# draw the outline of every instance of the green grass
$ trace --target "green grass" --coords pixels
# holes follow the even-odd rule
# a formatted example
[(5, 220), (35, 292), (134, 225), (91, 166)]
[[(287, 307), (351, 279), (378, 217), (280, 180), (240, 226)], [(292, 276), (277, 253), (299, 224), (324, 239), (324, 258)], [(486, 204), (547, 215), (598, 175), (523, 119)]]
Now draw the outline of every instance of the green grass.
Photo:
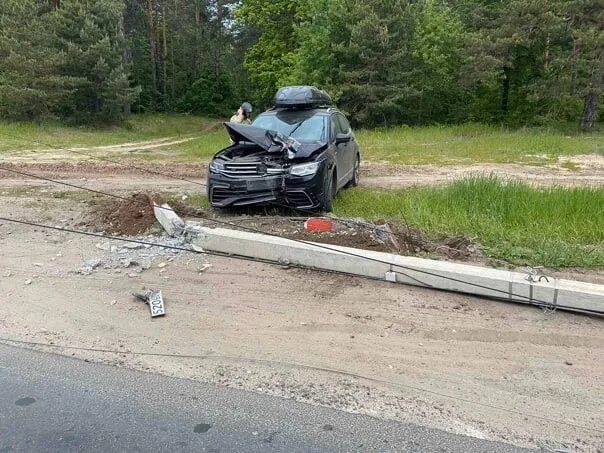
[[(381, 161), (396, 164), (430, 164), (441, 165), (483, 163), (517, 163), (533, 165), (542, 165), (556, 162), (558, 157), (594, 153), (604, 153), (604, 132), (580, 134), (566, 124), (556, 128), (528, 128), (512, 130), (501, 127), (478, 124), (466, 124), (450, 126), (401, 127), (373, 130), (358, 130), (357, 135), (365, 160), (375, 162)], [(229, 138), (218, 120), (187, 115), (167, 114), (134, 115), (124, 125), (102, 128), (65, 126), (57, 122), (29, 123), (0, 122), (0, 152), (61, 147), (83, 147), (109, 145), (171, 137), (182, 138), (199, 136), (193, 140), (180, 144), (129, 153), (123, 156), (148, 159), (209, 160), (213, 154), (228, 144)]]
[(344, 217), (361, 217), (374, 220), (387, 219), (405, 221), (429, 235), (436, 236), (462, 234), (471, 237), (477, 237), (487, 256), (519, 265), (541, 265), (553, 267), (604, 267), (604, 188), (536, 188), (520, 182), (508, 182), (490, 178), (472, 178), (458, 181), (448, 186), (422, 187), (393, 191), (379, 191), (363, 189), (348, 190), (341, 193), (335, 201), (335, 214)]
[(501, 127), (478, 124), (466, 124), (451, 126), (401, 127), (369, 131), (365, 130), (358, 131), (357, 135), (365, 161), (383, 161), (398, 164), (439, 164), (444, 165), (478, 163), (519, 163), (539, 165), (555, 162), (559, 156), (598, 153), (604, 152), (604, 132), (581, 134), (567, 130), (540, 128), (527, 128), (512, 130)]
[(200, 135), (211, 135), (216, 133), (216, 127), (219, 127), (219, 121), (190, 115), (160, 114), (146, 114), (142, 115), (133, 115), (128, 121), (121, 125), (101, 128), (95, 127), (70, 127), (56, 122), (50, 121), (39, 123), (28, 123), (0, 122), (0, 153), (15, 150), (46, 149), (50, 147), (82, 147), (111, 145), (130, 142), (136, 142), (168, 137), (182, 137)]

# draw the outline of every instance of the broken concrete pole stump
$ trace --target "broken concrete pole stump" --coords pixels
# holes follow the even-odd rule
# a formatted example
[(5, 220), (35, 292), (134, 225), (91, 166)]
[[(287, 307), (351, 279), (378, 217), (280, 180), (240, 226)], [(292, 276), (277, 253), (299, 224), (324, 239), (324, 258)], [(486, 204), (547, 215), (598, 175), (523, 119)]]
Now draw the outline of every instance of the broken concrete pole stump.
[(153, 206), (155, 217), (164, 229), (170, 236), (175, 237), (182, 235), (185, 230), (185, 223), (174, 211), (168, 204), (163, 204), (160, 206), (154, 203)]

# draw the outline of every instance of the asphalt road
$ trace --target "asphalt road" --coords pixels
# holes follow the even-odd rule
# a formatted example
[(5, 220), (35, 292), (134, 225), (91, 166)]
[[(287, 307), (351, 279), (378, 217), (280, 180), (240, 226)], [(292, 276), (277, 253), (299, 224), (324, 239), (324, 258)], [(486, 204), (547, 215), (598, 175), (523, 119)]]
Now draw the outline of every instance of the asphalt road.
[(0, 453), (15, 452), (107, 452), (119, 451), (272, 452), (316, 451), (445, 452), (513, 452), (522, 450), (511, 446), (426, 428), (368, 417), (222, 387), (81, 361), (57, 355), (0, 345)]

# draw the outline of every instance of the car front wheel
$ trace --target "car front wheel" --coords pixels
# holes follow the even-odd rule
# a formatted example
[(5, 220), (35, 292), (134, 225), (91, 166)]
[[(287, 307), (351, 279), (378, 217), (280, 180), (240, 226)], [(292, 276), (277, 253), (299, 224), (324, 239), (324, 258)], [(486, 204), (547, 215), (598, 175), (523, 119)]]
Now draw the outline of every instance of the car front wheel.
[(321, 210), (325, 212), (331, 212), (333, 208), (333, 199), (336, 195), (336, 191), (335, 172), (331, 171), (328, 175), (325, 180), (322, 200), (321, 203)]

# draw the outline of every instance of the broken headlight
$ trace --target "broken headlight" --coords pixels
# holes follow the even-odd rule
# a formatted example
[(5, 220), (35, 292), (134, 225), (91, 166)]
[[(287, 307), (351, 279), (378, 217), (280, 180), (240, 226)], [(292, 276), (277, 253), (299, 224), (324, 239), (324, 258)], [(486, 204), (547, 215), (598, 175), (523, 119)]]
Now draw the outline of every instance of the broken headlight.
[(212, 161), (210, 164), (209, 169), (211, 173), (218, 173), (224, 170), (224, 164), (220, 162), (216, 161)]
[(292, 166), (290, 170), (290, 174), (296, 176), (308, 176), (316, 174), (319, 168), (319, 162), (312, 162), (310, 163), (300, 164)]

